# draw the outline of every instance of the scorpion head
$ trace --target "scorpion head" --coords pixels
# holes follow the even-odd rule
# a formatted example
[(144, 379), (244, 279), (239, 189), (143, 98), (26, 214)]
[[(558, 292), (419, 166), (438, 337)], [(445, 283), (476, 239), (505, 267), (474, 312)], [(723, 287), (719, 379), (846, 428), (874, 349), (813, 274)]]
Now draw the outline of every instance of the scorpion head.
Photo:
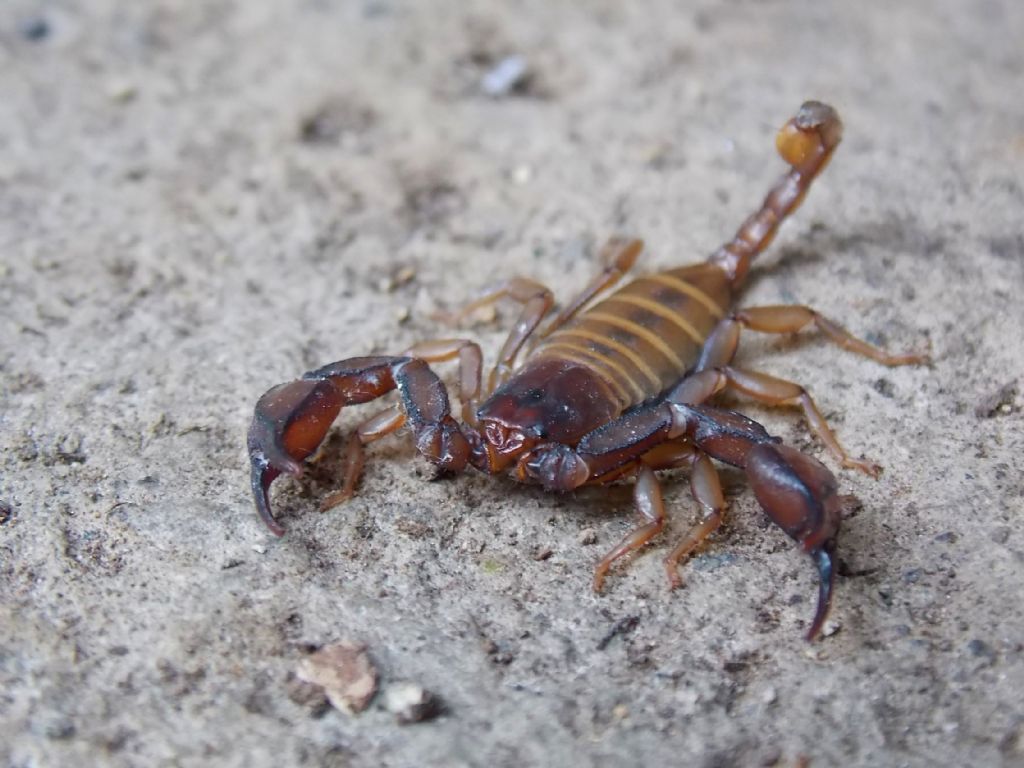
[(480, 424), (480, 433), (475, 435), (470, 432), (471, 448), (471, 462), (480, 470), (491, 473), (501, 472), (530, 450), (537, 442), (539, 436), (535, 434), (528, 434), (519, 428), (507, 425), (492, 419), (481, 419)]
[(550, 490), (569, 490), (585, 482), (585, 468), (572, 449), (582, 437), (614, 417), (616, 407), (612, 399), (604, 395), (604, 385), (591, 370), (567, 361), (542, 357), (524, 367), (480, 406), (477, 412), (481, 433), (474, 446), (472, 463), (480, 469), (493, 473), (500, 472), (518, 461), (517, 474), (520, 480), (539, 483)]

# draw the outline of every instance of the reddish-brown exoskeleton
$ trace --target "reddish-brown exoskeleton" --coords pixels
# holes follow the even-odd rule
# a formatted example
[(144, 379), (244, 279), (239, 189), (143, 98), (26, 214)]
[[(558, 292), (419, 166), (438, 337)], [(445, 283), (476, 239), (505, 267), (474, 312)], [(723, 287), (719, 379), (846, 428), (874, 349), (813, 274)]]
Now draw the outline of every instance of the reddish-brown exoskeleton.
[[(642, 522), (598, 563), (592, 584), (599, 591), (612, 562), (644, 545), (662, 530), (666, 515), (655, 470), (689, 466), (693, 496), (704, 511), (703, 518), (664, 559), (670, 584), (679, 585), (678, 564), (721, 524), (725, 503), (713, 459), (744, 469), (763, 511), (814, 559), (820, 575), (819, 603), (806, 638), (818, 635), (830, 606), (833, 583), (833, 555), (842, 506), (833, 474), (817, 460), (783, 444), (746, 416), (708, 404), (724, 389), (736, 391), (767, 405), (800, 405), (812, 431), (842, 464), (877, 476), (877, 465), (849, 458), (805, 389), (798, 384), (732, 366), (741, 330), (789, 334), (811, 325), (836, 344), (890, 366), (921, 362), (923, 355), (891, 355), (857, 338), (807, 306), (779, 306), (733, 309), (734, 298), (755, 258), (771, 241), (781, 221), (797, 207), (840, 141), (842, 126), (832, 107), (808, 101), (777, 135), (777, 148), (790, 169), (769, 192), (761, 208), (707, 261), (638, 279), (588, 309), (591, 300), (618, 281), (633, 264), (643, 246), (639, 240), (614, 237), (603, 250), (605, 269), (541, 330), (537, 330), (553, 306), (551, 291), (523, 277), (507, 280), (465, 309), (460, 316), (506, 296), (524, 305), (484, 390), (481, 384), (482, 356), (478, 345), (462, 338), (417, 344), (402, 355), (354, 358), (332, 363), (267, 392), (258, 401), (249, 435), (253, 491), (260, 516), (275, 535), (284, 533), (270, 512), (268, 490), (279, 473), (301, 475), (304, 461), (316, 451), (342, 407), (368, 402), (397, 389), (400, 404), (364, 422), (348, 445), (343, 487), (324, 503), (329, 507), (351, 496), (363, 465), (363, 445), (408, 425), (420, 453), (443, 470), (460, 472), (469, 465), (490, 474), (511, 470), (519, 480), (561, 491), (635, 477), (635, 505)], [(453, 419), (445, 387), (427, 364), (458, 358), (463, 422)], [(523, 366), (515, 368), (517, 355), (531, 337), (535, 342)]]

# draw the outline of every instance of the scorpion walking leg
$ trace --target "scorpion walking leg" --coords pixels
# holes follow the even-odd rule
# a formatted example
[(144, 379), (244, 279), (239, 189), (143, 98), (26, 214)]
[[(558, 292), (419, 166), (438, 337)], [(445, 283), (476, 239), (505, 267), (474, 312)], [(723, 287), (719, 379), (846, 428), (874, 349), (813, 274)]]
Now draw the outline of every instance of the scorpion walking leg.
[(691, 493), (702, 509), (703, 519), (689, 530), (686, 535), (664, 560), (664, 565), (671, 587), (678, 588), (682, 586), (682, 580), (678, 572), (679, 563), (701, 545), (706, 538), (719, 528), (724, 518), (725, 502), (718, 474), (710, 458), (688, 441), (671, 441), (658, 446), (641, 456), (642, 463), (656, 470), (669, 469), (690, 466)]
[(488, 393), (505, 381), (511, 374), (516, 356), (526, 341), (550, 310), (553, 303), (553, 294), (547, 287), (533, 280), (521, 277), (513, 277), (498, 283), (488, 290), (480, 297), (453, 314), (445, 317), (446, 321), (455, 323), (480, 308), (491, 305), (503, 298), (508, 297), (523, 305), (520, 315), (499, 353), (497, 361), (488, 381)]
[(871, 461), (853, 459), (839, 441), (807, 390), (799, 384), (761, 373), (748, 371), (730, 366), (724, 366), (701, 371), (687, 378), (669, 394), (668, 399), (674, 402), (696, 404), (705, 402), (726, 388), (746, 395), (758, 402), (768, 405), (795, 405), (801, 408), (810, 430), (845, 468), (856, 469), (877, 479), (882, 470), (881, 466)]
[(702, 521), (690, 529), (687, 534), (663, 561), (671, 587), (675, 589), (683, 585), (678, 570), (680, 561), (691, 554), (710, 535), (719, 528), (723, 520), (725, 508), (725, 502), (718, 473), (707, 454), (698, 451), (692, 458), (691, 477), (691, 491), (694, 498), (703, 509), (704, 516)]
[(737, 311), (733, 317), (736, 323), (746, 329), (764, 333), (777, 334), (796, 333), (811, 324), (832, 342), (845, 350), (850, 351), (890, 367), (927, 363), (929, 359), (927, 354), (914, 353), (892, 354), (853, 335), (837, 323), (825, 317), (810, 307), (798, 305), (754, 307)]
[[(466, 466), (470, 452), (469, 443), (450, 413), (448, 398), (444, 386), (423, 360), (406, 357), (364, 357), (337, 362), (306, 374), (300, 380), (276, 386), (263, 395), (257, 403), (248, 439), (254, 497), (261, 517), (274, 535), (283, 535), (283, 528), (273, 519), (268, 496), (271, 483), (283, 472), (298, 476), (303, 472), (303, 461), (316, 451), (343, 406), (369, 402), (397, 388), (403, 410), (415, 436), (418, 452), (443, 469), (458, 471)], [(386, 433), (398, 428), (397, 420), (385, 420), (364, 430), (368, 436), (376, 432)], [(353, 448), (352, 463), (359, 464), (359, 451)]]
[(729, 364), (735, 356), (741, 331), (745, 329), (770, 334), (792, 334), (812, 325), (832, 342), (845, 350), (850, 351), (890, 367), (927, 363), (929, 359), (927, 354), (914, 353), (892, 354), (853, 335), (837, 323), (825, 317), (813, 309), (802, 305), (782, 305), (749, 308), (738, 310), (717, 325), (705, 344), (699, 361), (696, 367), (697, 371)]
[(376, 414), (360, 424), (356, 430), (356, 434), (350, 437), (345, 446), (343, 482), (341, 488), (325, 497), (320, 505), (320, 511), (326, 511), (346, 501), (353, 496), (365, 463), (364, 445), (393, 433), (402, 427), (407, 421), (404, 411), (399, 406), (393, 406)]
[(696, 367), (697, 373), (682, 382), (670, 396), (672, 400), (690, 403), (704, 402), (727, 386), (767, 405), (797, 405), (801, 408), (811, 430), (844, 467), (856, 469), (876, 478), (882, 468), (874, 462), (852, 459), (843, 447), (808, 392), (801, 385), (761, 373), (730, 367), (738, 347), (741, 330), (745, 328), (766, 333), (794, 333), (812, 323), (831, 340), (843, 348), (890, 366), (927, 362), (927, 356), (914, 354), (893, 355), (854, 336), (838, 325), (811, 309), (803, 306), (776, 306), (739, 310), (719, 323), (708, 338)]
[(637, 512), (642, 521), (640, 525), (624, 537), (620, 543), (604, 556), (596, 568), (593, 579), (593, 588), (596, 593), (601, 591), (605, 577), (613, 562), (626, 555), (641, 548), (663, 529), (665, 520), (664, 502), (659, 484), (653, 470), (645, 465), (641, 465), (637, 471), (636, 482), (634, 490), (634, 499)]
[(595, 296), (616, 284), (633, 266), (643, 248), (643, 240), (622, 236), (612, 236), (601, 250), (600, 259), (604, 266), (601, 272), (595, 276), (581, 292), (573, 299), (565, 307), (535, 338), (541, 339), (547, 336), (575, 317)]

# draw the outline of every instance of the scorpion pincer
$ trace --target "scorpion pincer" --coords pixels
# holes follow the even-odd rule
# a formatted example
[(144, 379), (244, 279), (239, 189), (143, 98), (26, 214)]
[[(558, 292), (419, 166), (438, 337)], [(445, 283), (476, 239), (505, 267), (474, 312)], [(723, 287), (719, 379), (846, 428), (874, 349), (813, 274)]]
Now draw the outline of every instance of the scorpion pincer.
[[(510, 471), (518, 480), (561, 492), (632, 477), (639, 522), (597, 565), (592, 584), (599, 591), (613, 562), (642, 547), (664, 529), (666, 515), (656, 470), (688, 467), (692, 494), (704, 514), (663, 561), (671, 586), (680, 585), (679, 564), (721, 525), (726, 505), (714, 461), (742, 468), (764, 513), (814, 559), (820, 576), (819, 602), (806, 636), (810, 641), (819, 634), (830, 607), (834, 578), (833, 560), (843, 501), (833, 474), (818, 460), (783, 444), (752, 419), (713, 404), (718, 394), (730, 390), (767, 405), (800, 406), (811, 430), (842, 465), (877, 477), (880, 466), (849, 457), (806, 390), (800, 384), (732, 365), (742, 330), (785, 335), (811, 326), (837, 345), (888, 366), (922, 363), (924, 355), (892, 355), (856, 337), (807, 306), (734, 307), (734, 302), (755, 257), (769, 245), (784, 218), (795, 210), (841, 140), (842, 124), (833, 108), (811, 100), (777, 133), (777, 149), (788, 167), (753, 215), (708, 260), (639, 278), (594, 304), (592, 300), (616, 284), (633, 265), (642, 249), (641, 240), (613, 236), (602, 251), (603, 270), (541, 328), (553, 307), (553, 292), (535, 281), (517, 277), (500, 283), (451, 319), (456, 319), (505, 297), (519, 302), (523, 308), (484, 387), (480, 346), (467, 339), (445, 339), (418, 343), (400, 355), (349, 358), (307, 373), (299, 380), (274, 387), (258, 400), (248, 440), (253, 490), (259, 515), (276, 536), (284, 532), (271, 513), (268, 491), (281, 472), (298, 477), (343, 407), (366, 403), (397, 389), (399, 404), (364, 421), (347, 444), (342, 488), (323, 502), (326, 509), (352, 496), (363, 465), (363, 446), (405, 426), (412, 432), (418, 452), (443, 470), (458, 472), (470, 466), (490, 475)], [(429, 364), (457, 359), (462, 423), (453, 418), (446, 389)], [(532, 345), (520, 366), (516, 360), (528, 341)]]

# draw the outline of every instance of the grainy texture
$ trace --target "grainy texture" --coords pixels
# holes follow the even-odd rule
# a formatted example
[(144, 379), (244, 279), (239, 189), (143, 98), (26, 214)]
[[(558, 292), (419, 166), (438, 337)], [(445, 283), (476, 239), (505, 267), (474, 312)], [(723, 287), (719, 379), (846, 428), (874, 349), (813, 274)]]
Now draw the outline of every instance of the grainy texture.
[[(148, 2), (9, 0), (0, 11), (0, 758), (2, 766), (470, 766), (668, 764), (816, 765), (1020, 765), (1024, 758), (1022, 457), (1024, 128), (1024, 5), (1015, 0), (838, 3), (471, 1)], [(646, 268), (700, 259), (729, 237), (783, 167), (771, 147), (774, 131), (806, 97), (834, 103), (846, 123), (846, 140), (807, 202), (754, 272), (746, 303), (806, 302), (894, 350), (932, 343), (933, 367), (886, 370), (814, 340), (747, 340), (742, 361), (807, 383), (851, 449), (887, 467), (878, 483), (845, 471), (840, 484), (863, 501), (841, 537), (843, 570), (828, 638), (810, 647), (800, 639), (814, 600), (814, 569), (762, 516), (737, 474), (725, 473), (731, 510), (726, 530), (684, 570), (686, 589), (669, 594), (659, 560), (695, 515), (684, 476), (667, 484), (673, 533), (611, 576), (605, 596), (589, 591), (593, 561), (628, 527), (629, 487), (560, 497), (475, 475), (437, 482), (402, 439), (375, 445), (358, 498), (323, 515), (315, 507), (337, 476), (340, 439), (305, 483), (280, 482), (275, 502), (290, 533), (271, 541), (249, 500), (244, 434), (254, 401), (269, 386), (333, 359), (386, 351), (441, 333), (430, 312), (460, 305), (494, 276), (519, 272), (551, 284), (563, 300), (595, 273), (594, 241), (621, 230), (647, 238)], [(444, 700), (443, 714), (432, 721), (401, 727), (379, 700), (357, 718), (324, 709), (289, 676), (308, 649), (347, 637), (366, 644), (387, 686), (411, 680)], [(484, 96), (480, 79), (507, 55), (524, 56), (529, 71), (501, 99)], [(795, 415), (748, 409), (793, 445), (823, 456)], [(495, 351), (512, 314), (501, 310), (497, 322), (468, 330)]]

